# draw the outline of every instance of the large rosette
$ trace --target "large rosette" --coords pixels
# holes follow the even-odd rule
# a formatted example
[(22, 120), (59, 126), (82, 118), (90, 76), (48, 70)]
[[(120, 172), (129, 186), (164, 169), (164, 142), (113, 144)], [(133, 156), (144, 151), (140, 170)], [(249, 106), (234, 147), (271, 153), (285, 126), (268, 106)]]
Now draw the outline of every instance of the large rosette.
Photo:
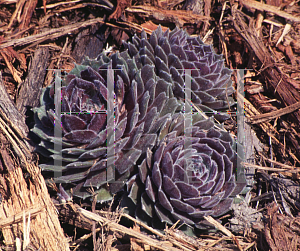
[[(127, 183), (128, 198), (136, 205), (135, 215), (141, 219), (172, 224), (179, 220), (190, 225), (197, 225), (202, 219), (204, 215), (219, 216), (227, 212), (230, 208), (234, 196), (241, 192), (245, 185), (245, 181), (243, 170), (240, 165), (240, 161), (234, 149), (235, 145), (233, 140), (229, 133), (219, 128), (214, 127), (214, 123), (210, 120), (199, 120), (200, 115), (193, 115), (193, 126), (187, 126), (186, 117), (182, 114), (174, 114), (173, 121), (165, 132), (166, 136), (161, 141), (159, 145), (152, 151), (148, 151), (147, 157), (139, 166), (139, 173), (132, 177)], [(125, 199), (125, 204), (129, 201)], [(238, 174), (238, 182), (236, 178)]]
[[(128, 74), (128, 66), (124, 59), (117, 53), (108, 58), (103, 54), (96, 60), (87, 60), (81, 65), (75, 67), (66, 78), (61, 89), (61, 121), (62, 139), (54, 136), (55, 114), (54, 94), (55, 95), (54, 85), (45, 89), (41, 98), (41, 107), (34, 108), (36, 124), (32, 131), (40, 137), (41, 141), (37, 149), (42, 154), (53, 159), (62, 161), (62, 166), (55, 166), (53, 162), (41, 165), (43, 170), (56, 172), (55, 182), (70, 183), (77, 186), (73, 189), (74, 195), (82, 197), (90, 196), (85, 189), (92, 186), (96, 191), (111, 182), (107, 187), (112, 194), (123, 188), (124, 180), (129, 176), (141, 154), (145, 152), (147, 148), (152, 148), (156, 141), (157, 133), (165, 123), (170, 122), (172, 114), (181, 107), (176, 98), (169, 95), (170, 91), (156, 88), (159, 83), (152, 68), (148, 65)], [(59, 152), (55, 151), (54, 144), (60, 144), (63, 149)], [(105, 200), (104, 195), (100, 193), (99, 200)], [(107, 165), (108, 161), (112, 164), (110, 169)]]
[[(160, 25), (150, 36), (148, 40), (146, 33), (142, 32), (141, 38), (135, 35), (132, 39), (132, 43), (128, 43), (124, 42), (124, 47), (128, 49), (129, 55), (142, 65), (148, 64), (153, 66), (157, 75), (171, 86), (175, 97), (185, 99), (185, 90), (190, 89), (192, 102), (204, 111), (221, 121), (230, 118), (226, 112), (234, 102), (230, 96), (234, 91), (230, 77), (232, 71), (224, 66), (223, 55), (217, 55), (212, 47), (203, 43), (199, 37), (191, 37), (184, 31), (176, 27), (171, 31), (162, 32)], [(185, 78), (186, 70), (191, 70), (191, 82), (185, 84)]]

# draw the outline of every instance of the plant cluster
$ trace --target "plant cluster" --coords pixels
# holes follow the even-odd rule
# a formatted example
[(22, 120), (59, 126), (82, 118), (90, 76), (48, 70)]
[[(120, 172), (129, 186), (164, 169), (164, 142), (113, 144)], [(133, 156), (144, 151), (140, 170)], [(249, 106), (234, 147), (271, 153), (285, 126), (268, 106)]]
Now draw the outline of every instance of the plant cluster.
[[(103, 53), (95, 60), (86, 59), (81, 65), (77, 65), (62, 81), (61, 96), (61, 118), (55, 114), (55, 85), (45, 88), (41, 97), (40, 107), (34, 108), (36, 122), (33, 131), (41, 139), (36, 151), (53, 160), (61, 160), (62, 166), (55, 166), (53, 161), (47, 164), (42, 164), (41, 168), (46, 171), (52, 171), (60, 174), (54, 181), (68, 184), (73, 187), (73, 195), (83, 198), (90, 196), (86, 189), (92, 187), (97, 192), (99, 201), (109, 200), (113, 194), (123, 189), (126, 197), (135, 205), (135, 213), (137, 217), (155, 219), (172, 224), (178, 219), (187, 224), (196, 225), (206, 215), (218, 216), (228, 212), (234, 196), (241, 192), (245, 185), (244, 180), (236, 182), (237, 175), (243, 175), (235, 148), (235, 143), (230, 134), (221, 127), (215, 125), (213, 118), (206, 119), (186, 104), (193, 104), (221, 121), (229, 118), (225, 110), (234, 103), (230, 97), (234, 90), (230, 81), (231, 71), (225, 67), (222, 55), (217, 55), (211, 46), (204, 44), (199, 37), (191, 37), (184, 31), (177, 28), (163, 33), (160, 27), (148, 37), (145, 32), (132, 38), (132, 42), (124, 42), (125, 51), (107, 56)], [(55, 137), (55, 121), (61, 121), (62, 137)], [(62, 151), (55, 150), (54, 144), (60, 144)]]

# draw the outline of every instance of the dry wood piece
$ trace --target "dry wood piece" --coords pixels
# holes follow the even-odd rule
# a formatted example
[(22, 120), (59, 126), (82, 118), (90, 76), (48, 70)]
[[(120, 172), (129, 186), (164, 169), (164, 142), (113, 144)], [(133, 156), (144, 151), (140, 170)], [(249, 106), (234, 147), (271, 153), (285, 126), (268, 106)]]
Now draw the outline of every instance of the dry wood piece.
[(164, 10), (156, 8), (152, 6), (133, 6), (131, 7), (126, 9), (125, 11), (129, 13), (136, 13), (139, 15), (150, 17), (158, 22), (167, 21), (173, 23), (174, 23), (180, 27), (181, 27), (186, 23), (192, 23), (196, 24), (200, 21), (202, 22), (211, 20), (210, 19), (210, 17), (203, 16), (201, 15), (195, 14), (191, 11), (179, 10)]
[(110, 20), (114, 19), (116, 20), (120, 18), (122, 14), (126, 7), (132, 6), (131, 5), (131, 0), (120, 0), (117, 2), (117, 6), (114, 12), (109, 16), (108, 20), (110, 21)]
[[(1, 75), (0, 76), (0, 91), (1, 95), (0, 108), (0, 140), (1, 144), (0, 149), (0, 192), (2, 199), (0, 206), (0, 222), (2, 234), (7, 247), (14, 246), (16, 241), (19, 243), (22, 235), (23, 249), (28, 248), (44, 250), (69, 250), (69, 246), (57, 217), (56, 210), (50, 198), (44, 179), (41, 174), (39, 167), (36, 166), (31, 159), (30, 152), (23, 140), (25, 136), (22, 132), (26, 126), (21, 116), (8, 96), (3, 85)], [(15, 124), (12, 122), (21, 119)], [(9, 107), (14, 109), (8, 111)], [(7, 223), (12, 223), (8, 226), (7, 227)], [(26, 171), (28, 172), (25, 176)]]
[(75, 226), (79, 228), (87, 230), (92, 231), (93, 221), (83, 216), (79, 216), (79, 214), (76, 209), (76, 211), (74, 211), (72, 207), (68, 206), (70, 204), (62, 205), (55, 203), (57, 209), (59, 213), (59, 218), (61, 221), (62, 222), (67, 223), (71, 225)]
[[(21, 30), (25, 29), (29, 26), (31, 19), (33, 13), (38, 2), (37, 0), (29, 0), (28, 2), (27, 0), (23, 9), (23, 13), (21, 18), (20, 19), (21, 22), (20, 23), (19, 29)], [(21, 2), (23, 1), (18, 1)]]
[(300, 18), (290, 14), (284, 11), (281, 11), (279, 8), (272, 5), (262, 3), (257, 1), (251, 0), (246, 0), (248, 1), (242, 0), (240, 0), (240, 3), (245, 6), (249, 8), (254, 8), (261, 11), (265, 11), (270, 12), (286, 19), (292, 21), (300, 23)]
[(5, 62), (11, 73), (15, 81), (16, 81), (19, 85), (22, 81), (20, 77), (21, 73), (16, 70), (9, 59), (5, 53), (5, 49), (4, 51), (0, 51), (1, 56), (2, 56), (5, 61)]
[(251, 167), (257, 169), (268, 171), (279, 172), (284, 172), (299, 173), (300, 171), (300, 169), (298, 168), (293, 169), (289, 168), (288, 169), (280, 168), (266, 167), (258, 165), (247, 163), (242, 163), (246, 166), (244, 167)]
[(25, 81), (20, 88), (19, 95), (17, 99), (17, 107), (21, 114), (25, 114), (27, 105), (34, 107), (39, 105), (39, 98), (41, 94), (41, 90), (46, 72), (46, 68), (48, 63), (49, 57), (49, 48), (40, 48), (36, 50), (29, 69), (29, 73)]
[(265, 225), (265, 231), (264, 231), (266, 239), (272, 251), (284, 251), (299, 250), (300, 246), (300, 240), (299, 235), (300, 227), (300, 218), (298, 217), (294, 218), (277, 213), (278, 208), (275, 203), (271, 203), (273, 204), (268, 207), (267, 216), (268, 216), (267, 221)]
[(204, 218), (209, 222), (215, 226), (215, 227), (221, 231), (226, 235), (229, 237), (232, 237), (233, 235), (232, 233), (218, 222), (215, 220), (210, 216), (205, 216)]
[(101, 18), (94, 18), (96, 19), (91, 19), (86, 21), (73, 24), (64, 26), (59, 28), (50, 29), (49, 31), (43, 32), (33, 35), (17, 39), (12, 39), (8, 38), (0, 44), (0, 49), (2, 49), (11, 46), (19, 46), (37, 42), (40, 43), (46, 40), (48, 40), (55, 39), (59, 37), (78, 30), (78, 29), (82, 28), (98, 23), (104, 23), (103, 19)]
[(278, 117), (282, 116), (286, 114), (291, 113), (299, 109), (300, 109), (300, 102), (298, 102), (294, 104), (281, 109), (273, 112), (261, 114), (259, 115), (249, 117), (247, 122), (249, 122), (253, 124), (261, 123)]
[(239, 250), (243, 250), (239, 243), (238, 239), (227, 229), (214, 219), (210, 216), (204, 216), (204, 219), (208, 221), (208, 222), (212, 224), (218, 229), (223, 232), (227, 236), (232, 238), (234, 242), (237, 246)]

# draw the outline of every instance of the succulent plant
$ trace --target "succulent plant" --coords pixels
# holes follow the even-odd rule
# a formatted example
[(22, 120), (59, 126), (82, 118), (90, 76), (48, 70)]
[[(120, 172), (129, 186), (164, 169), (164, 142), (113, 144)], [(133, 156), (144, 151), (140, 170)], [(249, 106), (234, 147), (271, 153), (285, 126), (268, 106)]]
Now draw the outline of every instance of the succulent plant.
[[(86, 59), (81, 65), (77, 65), (62, 81), (61, 96), (61, 119), (55, 116), (55, 85), (44, 88), (40, 101), (40, 107), (34, 109), (36, 122), (32, 131), (41, 138), (36, 150), (47, 157), (61, 161), (62, 165), (54, 166), (55, 161), (40, 165), (43, 170), (56, 172), (55, 181), (73, 185), (73, 195), (85, 198), (91, 194), (86, 191), (90, 187), (99, 192), (98, 200), (102, 201), (111, 199), (112, 194), (122, 189), (128, 178), (127, 186), (130, 196), (150, 217), (155, 211), (162, 221), (172, 222), (163, 217), (176, 218), (176, 214), (182, 216), (185, 222), (190, 223), (207, 214), (218, 215), (220, 205), (227, 209), (232, 200), (228, 197), (240, 190), (234, 180), (233, 172), (236, 164), (235, 153), (231, 148), (233, 144), (230, 134), (212, 129), (213, 121), (209, 119), (206, 126), (196, 118), (191, 128), (185, 127), (192, 132), (191, 136), (192, 144), (183, 150), (184, 135), (183, 104), (187, 90), (191, 93), (192, 102), (206, 112), (210, 112), (220, 121), (228, 118), (227, 114), (216, 112), (228, 108), (227, 96), (233, 93), (230, 80), (231, 71), (224, 67), (222, 55), (216, 55), (211, 46), (206, 45), (198, 38), (191, 37), (185, 32), (177, 28), (163, 33), (160, 26), (147, 40), (146, 32), (142, 32), (141, 38), (134, 36), (131, 44), (124, 41), (125, 51), (114, 53), (107, 57), (103, 52), (96, 60)], [(188, 172), (173, 163), (168, 172), (176, 172), (179, 180), (173, 181), (171, 176), (167, 176), (164, 163), (173, 158), (173, 162), (182, 160), (182, 156), (175, 159), (176, 152), (188, 152), (184, 157), (192, 160), (185, 164), (189, 167), (194, 166), (193, 181), (206, 183), (198, 186), (201, 195), (189, 198), (183, 193), (174, 198), (165, 189), (167, 181), (177, 192), (188, 187), (192, 193), (197, 189), (186, 180)], [(62, 138), (54, 135), (55, 121), (61, 121)], [(151, 214), (144, 208), (149, 201), (142, 203), (147, 196), (153, 203)], [(141, 197), (133, 195), (136, 187), (146, 190)], [(190, 69), (190, 90), (184, 80), (189, 73)], [(161, 184), (153, 177), (159, 174), (162, 180)], [(150, 183), (155, 191), (151, 195), (148, 190)], [(60, 145), (62, 150), (55, 149), (54, 145)], [(153, 202), (155, 197), (159, 199), (157, 203)], [(187, 208), (183, 213), (181, 206)], [(171, 205), (175, 209), (168, 211)], [(183, 171), (185, 176), (179, 178)], [(153, 158), (148, 154), (153, 153)]]
[[(128, 180), (127, 185), (127, 195), (136, 206), (135, 216), (145, 221), (162, 222), (172, 224), (179, 220), (189, 225), (195, 226), (202, 221), (203, 217), (209, 215), (217, 217), (225, 213), (230, 209), (234, 196), (241, 192), (245, 186), (245, 180), (243, 172), (240, 165), (240, 161), (234, 149), (235, 145), (233, 140), (229, 133), (219, 128), (215, 128), (212, 120), (203, 120), (200, 115), (196, 114), (192, 115), (193, 121), (191, 126), (187, 126), (185, 114), (178, 113), (173, 116), (172, 121), (167, 130), (163, 131), (165, 136), (153, 150), (147, 152), (147, 156), (139, 166), (139, 172)], [(124, 205), (129, 202), (125, 199)]]
[[(191, 37), (184, 31), (176, 27), (171, 31), (168, 30), (163, 33), (160, 25), (150, 36), (148, 40), (146, 33), (142, 32), (141, 38), (135, 35), (132, 39), (132, 43), (124, 41), (124, 45), (128, 50), (130, 57), (140, 64), (147, 65), (152, 65), (155, 69), (156, 75), (171, 85), (174, 96), (178, 98), (184, 99), (187, 90), (191, 91), (191, 101), (208, 114), (212, 115), (221, 122), (229, 118), (227, 112), (230, 106), (234, 104), (233, 100), (230, 96), (234, 91), (230, 78), (232, 71), (224, 66), (223, 55), (217, 55), (212, 47), (203, 43), (199, 37)], [(191, 70), (191, 82), (185, 83), (185, 77), (188, 69)]]
[[(90, 195), (85, 189), (93, 186), (95, 191), (110, 182), (109, 191), (114, 193), (123, 187), (124, 181), (130, 174), (136, 162), (147, 148), (152, 148), (156, 142), (157, 134), (163, 125), (170, 121), (172, 115), (176, 110), (181, 109), (181, 105), (174, 96), (166, 84), (165, 88), (160, 79), (156, 78), (153, 68), (147, 65), (130, 72), (124, 59), (117, 53), (108, 58), (103, 54), (96, 60), (86, 60), (82, 65), (76, 66), (64, 80), (61, 90), (61, 120), (62, 138), (55, 137), (54, 133), (55, 117), (54, 106), (55, 85), (46, 88), (40, 100), (41, 106), (34, 109), (36, 124), (32, 131), (40, 137), (41, 141), (36, 150), (48, 157), (62, 161), (62, 166), (55, 166), (53, 162), (40, 165), (45, 171), (57, 171), (55, 181), (75, 184), (74, 195), (85, 197)], [(62, 150), (58, 152), (54, 148), (54, 144), (61, 144)], [(107, 80), (109, 73), (111, 80), (111, 91)], [(109, 161), (115, 165), (110, 168), (106, 165)], [(108, 117), (109, 111), (112, 116)], [(155, 87), (160, 85), (161, 89)], [(104, 200), (103, 196), (100, 200)]]

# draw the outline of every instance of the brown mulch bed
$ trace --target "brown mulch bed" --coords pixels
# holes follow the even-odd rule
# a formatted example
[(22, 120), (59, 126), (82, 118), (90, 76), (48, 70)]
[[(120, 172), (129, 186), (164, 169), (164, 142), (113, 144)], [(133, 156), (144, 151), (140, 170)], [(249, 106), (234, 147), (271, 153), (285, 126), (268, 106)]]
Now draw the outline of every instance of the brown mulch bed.
[[(138, 0), (134, 1), (82, 0), (59, 1), (43, 0), (0, 0), (0, 231), (0, 250), (290, 250), (300, 250), (300, 175), (300, 2), (291, 0), (241, 1), (179, 0)], [(245, 167), (251, 189), (245, 196), (245, 201), (235, 206), (230, 214), (223, 216), (224, 226), (210, 216), (206, 219), (219, 230), (212, 233), (199, 234), (196, 238), (186, 236), (174, 226), (166, 229), (163, 233), (151, 228), (123, 213), (121, 209), (112, 209), (110, 204), (99, 209), (96, 205), (79, 205), (71, 201), (62, 204), (55, 200), (56, 186), (47, 187), (38, 165), (38, 156), (34, 152), (27, 134), (34, 120), (30, 108), (38, 105), (42, 87), (50, 85), (54, 80), (54, 70), (59, 69), (68, 72), (86, 56), (94, 58), (105, 49), (113, 51), (122, 50), (122, 40), (127, 40), (144, 29), (150, 35), (159, 23), (163, 30), (177, 26), (186, 29), (189, 34), (199, 35), (205, 43), (212, 44), (217, 53), (224, 55), (226, 65), (232, 69), (243, 69), (234, 71), (232, 78), (236, 86), (243, 76), (245, 97), (243, 102), (243, 91), (238, 91), (235, 98), (244, 104), (245, 124), (236, 126), (236, 116), (225, 123), (225, 128), (235, 134), (241, 130), (245, 132), (245, 138), (240, 141), (245, 144)], [(124, 217), (133, 227), (127, 227), (118, 223)]]

